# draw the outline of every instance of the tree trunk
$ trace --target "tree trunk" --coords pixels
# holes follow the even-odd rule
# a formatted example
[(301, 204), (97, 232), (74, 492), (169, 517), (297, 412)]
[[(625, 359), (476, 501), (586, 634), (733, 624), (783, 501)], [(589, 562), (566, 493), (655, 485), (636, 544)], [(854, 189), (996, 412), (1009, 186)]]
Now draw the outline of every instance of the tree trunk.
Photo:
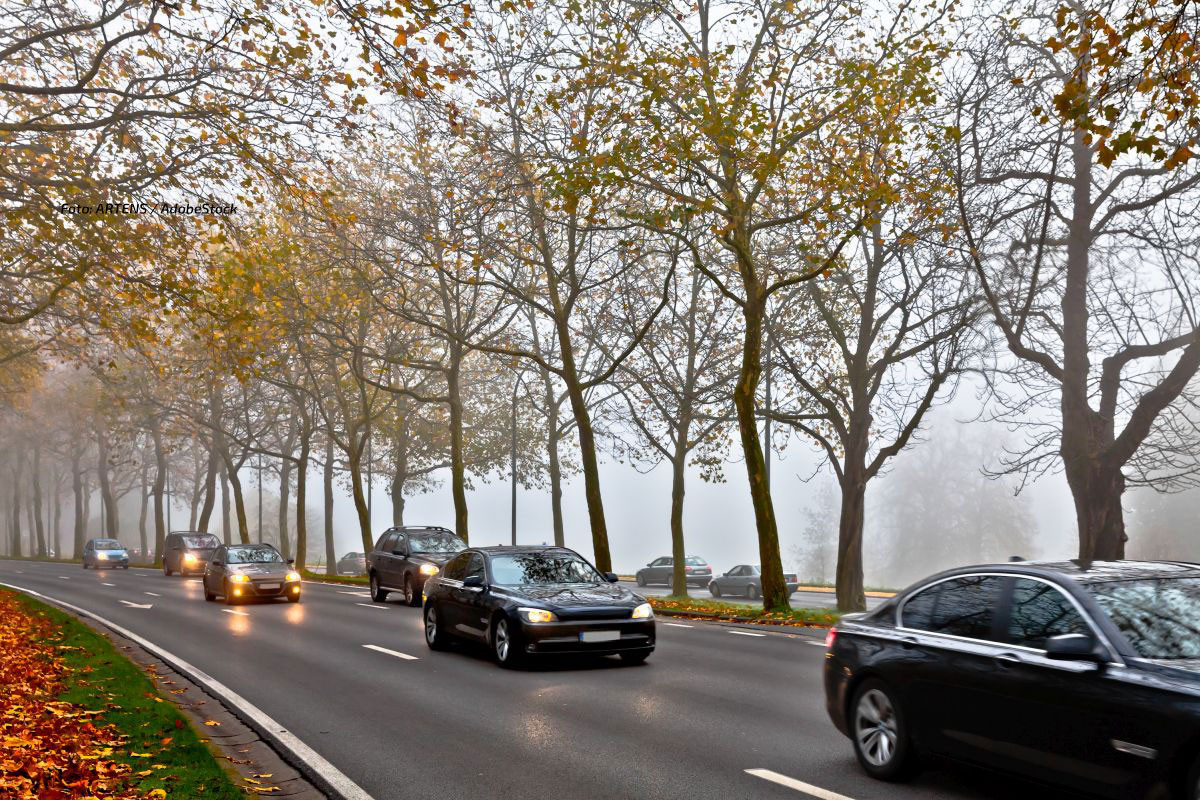
[(21, 537), (20, 508), (20, 486), (21, 482), (20, 461), (13, 463), (12, 471), (13, 475), (12, 488), (11, 523), (10, 531), (11, 545), (11, 551), (16, 558), (21, 558), (23, 555)]
[(52, 529), (54, 533), (54, 553), (57, 558), (65, 558), (62, 539), (61, 522), (62, 500), (61, 494), (62, 474), (61, 467), (56, 468), (54, 484), (55, 492), (52, 501)]
[(408, 474), (409, 433), (407, 420), (402, 418), (399, 423), (396, 439), (394, 456), (395, 466), (391, 484), (392, 516), (394, 526), (402, 526), (404, 522), (405, 499), (404, 494), (404, 488), (407, 482)]
[(33, 449), (34, 462), (31, 475), (32, 491), (32, 502), (30, 509), (33, 514), (34, 527), (36, 534), (36, 540), (37, 554), (42, 557), (47, 556), (46, 541), (46, 534), (42, 512), (41, 469), (40, 446), (35, 445)]
[(365, 495), (361, 472), (361, 460), (366, 440), (360, 440), (356, 430), (352, 429), (347, 431), (347, 441), (349, 448), (347, 455), (348, 461), (348, 467), (351, 479), (352, 496), (359, 524), (361, 540), (364, 553), (371, 552), (373, 545), (373, 538), (370, 526), (369, 512)]
[(307, 426), (301, 431), (300, 450), (297, 466), (296, 523), (296, 566), (298, 571), (303, 571), (306, 565), (307, 549), (306, 502), (306, 487), (307, 473), (310, 451), (310, 432)]
[(96, 432), (98, 447), (98, 479), (100, 487), (103, 507), (103, 523), (105, 530), (101, 532), (105, 537), (119, 538), (119, 521), (117, 505), (112, 490), (109, 474), (109, 450), (106, 432), (99, 425)]
[[(218, 454), (223, 461), (232, 491), (234, 502), (234, 508), (238, 524), (239, 540), (241, 544), (251, 544), (251, 539), (249, 533), (247, 516), (244, 501), (243, 489), (238, 472), (238, 466), (233, 463), (223, 438), (220, 442), (220, 450)], [(200, 529), (207, 531), (207, 527)], [(215, 485), (215, 474), (213, 479)]]
[(672, 580), (672, 596), (686, 597), (688, 593), (686, 579), (686, 555), (684, 538), (683, 517), (685, 490), (685, 473), (687, 456), (685, 435), (677, 446), (672, 464), (672, 479), (670, 521), (673, 563)]
[(73, 551), (73, 558), (82, 559), (85, 540), (86, 520), (85, 499), (82, 473), (80, 463), (80, 456), (77, 452), (72, 455), (72, 485), (74, 502)]
[(146, 555), (149, 550), (147, 531), (148, 508), (150, 495), (149, 476), (149, 464), (144, 461), (142, 466), (140, 492), (141, 497), (139, 523), (139, 541), (142, 561), (146, 560)]
[(777, 525), (770, 489), (766, 481), (766, 467), (756, 419), (756, 391), (761, 372), (763, 305), (754, 295), (758, 290), (754, 287), (748, 287), (749, 301), (742, 307), (745, 322), (742, 361), (733, 396), (758, 537), (764, 609), (770, 610), (788, 610), (790, 606), (782, 568)]
[(292, 465), (290, 458), (285, 457), (281, 459), (280, 471), (279, 508), (278, 520), (279, 524), (279, 536), (282, 554), (286, 560), (292, 557), (288, 529), (288, 515), (291, 473)]
[[(209, 455), (206, 469), (204, 485), (204, 501), (200, 511), (196, 530), (208, 532), (212, 514), (215, 507), (216, 495), (216, 482), (221, 460), (223, 456), (224, 444), (219, 434), (214, 433), (212, 442), (209, 447)], [(225, 468), (228, 472), (228, 464)]]
[(550, 495), (552, 510), (552, 524), (555, 546), (565, 547), (565, 531), (562, 502), (562, 470), (559, 449), (561, 438), (559, 427), (560, 411), (549, 376), (544, 376), (546, 383), (545, 399), (547, 410), (547, 446), (548, 470), (550, 481)]
[(844, 458), (842, 474), (840, 480), (841, 502), (839, 521), (839, 534), (835, 581), (838, 610), (849, 612), (866, 610), (863, 574), (863, 539), (865, 500), (865, 492), (867, 484), (865, 461), (866, 444), (864, 437), (857, 437), (863, 441), (852, 442)]
[(333, 522), (334, 503), (333, 480), (333, 442), (332, 437), (327, 435), (323, 476), (324, 490), (324, 527), (326, 562), (326, 573), (330, 575), (337, 575)]
[(162, 443), (161, 422), (156, 416), (151, 419), (151, 434), (154, 446), (155, 462), (155, 476), (152, 491), (154, 502), (155, 547), (154, 566), (161, 566), (163, 549), (165, 542), (166, 531), (164, 490), (168, 469), (166, 454)]
[(222, 536), (225, 544), (228, 545), (232, 544), (232, 531), (231, 508), (230, 498), (231, 492), (227, 472), (223, 464), (220, 468), (219, 480), (221, 492)]
[[(465, 484), (465, 468), (463, 426), (463, 406), (459, 382), (460, 361), (461, 357), (456, 353), (452, 356), (451, 367), (446, 371), (451, 448), (451, 468), (452, 490), (455, 514), (455, 532), (465, 542), (469, 543), (468, 512)], [(364, 535), (367, 553), (370, 549), (371, 539), (369, 532)]]

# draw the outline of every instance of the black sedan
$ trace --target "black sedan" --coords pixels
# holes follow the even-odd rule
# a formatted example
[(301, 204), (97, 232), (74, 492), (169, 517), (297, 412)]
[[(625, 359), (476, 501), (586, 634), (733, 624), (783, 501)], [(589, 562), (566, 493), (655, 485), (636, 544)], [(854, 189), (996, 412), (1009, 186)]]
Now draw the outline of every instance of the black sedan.
[(431, 649), (443, 649), (452, 638), (487, 644), (500, 664), (512, 668), (534, 655), (564, 654), (617, 655), (626, 663), (642, 663), (655, 648), (655, 625), (652, 609), (644, 598), (618, 585), (615, 573), (602, 574), (573, 550), (555, 547), (487, 547), (467, 549), (448, 561), (441, 573), (428, 579), (425, 588), (424, 614), (426, 641)]
[(1109, 798), (1200, 798), (1200, 565), (1169, 562), (1015, 563), (958, 569), (927, 578), (868, 614), (844, 618), (830, 631), (825, 666), (826, 707), (835, 725), (849, 737), (863, 770), (879, 779), (896, 780), (910, 774), (920, 756), (940, 755), (1019, 773), (1042, 782)]
[[(709, 592), (715, 599), (727, 595), (741, 595), (754, 599), (762, 596), (761, 570), (758, 565), (743, 564), (734, 567), (720, 576), (714, 577), (708, 585)], [(788, 596), (795, 592), (799, 586), (798, 576), (794, 573), (785, 573), (784, 578)]]

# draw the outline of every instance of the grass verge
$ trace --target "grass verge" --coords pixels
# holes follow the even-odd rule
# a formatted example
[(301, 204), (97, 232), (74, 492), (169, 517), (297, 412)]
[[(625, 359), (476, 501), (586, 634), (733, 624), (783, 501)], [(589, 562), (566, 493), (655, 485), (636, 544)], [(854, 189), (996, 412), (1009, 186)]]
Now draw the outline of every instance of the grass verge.
[(841, 614), (835, 610), (802, 608), (781, 612), (768, 612), (761, 608), (698, 598), (669, 596), (646, 598), (656, 611), (664, 611), (674, 615), (686, 615), (701, 619), (710, 619), (776, 625), (814, 627), (828, 627), (840, 620)]
[(110, 726), (124, 743), (105, 755), (109, 761), (129, 767), (126, 784), (142, 796), (153, 798), (205, 798), (209, 800), (244, 800), (248, 796), (237, 787), (195, 730), (171, 702), (164, 699), (140, 668), (118, 652), (110, 641), (71, 616), (19, 593), (16, 600), (30, 616), (48, 620), (51, 626), (42, 628), (38, 643), (52, 648), (66, 668), (58, 701), (95, 714), (94, 724)]
[(303, 579), (321, 582), (355, 585), (366, 585), (370, 582), (366, 576), (354, 576), (328, 575), (324, 573), (315, 573), (307, 569), (301, 571)]

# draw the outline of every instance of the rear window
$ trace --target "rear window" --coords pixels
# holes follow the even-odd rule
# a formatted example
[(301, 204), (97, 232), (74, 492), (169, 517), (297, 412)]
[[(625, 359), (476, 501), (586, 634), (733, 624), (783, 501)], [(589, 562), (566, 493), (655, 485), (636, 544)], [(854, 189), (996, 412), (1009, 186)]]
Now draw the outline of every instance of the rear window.
[(214, 535), (194, 535), (190, 536), (180, 536), (183, 546), (190, 549), (214, 549), (220, 545), (219, 541)]
[(688, 557), (684, 560), (686, 565), (697, 566), (707, 566), (707, 562), (701, 558), (695, 557)]

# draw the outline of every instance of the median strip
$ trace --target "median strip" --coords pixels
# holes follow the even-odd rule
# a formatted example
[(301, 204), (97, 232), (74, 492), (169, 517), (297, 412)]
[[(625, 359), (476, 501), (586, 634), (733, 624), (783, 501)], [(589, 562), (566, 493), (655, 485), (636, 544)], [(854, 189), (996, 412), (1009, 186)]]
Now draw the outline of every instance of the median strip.
[(371, 644), (363, 644), (364, 648), (372, 650), (396, 657), (405, 660), (420, 660), (416, 657), (408, 654)]
[(819, 800), (853, 800), (853, 798), (800, 781), (767, 769), (746, 769), (745, 773), (806, 794)]

